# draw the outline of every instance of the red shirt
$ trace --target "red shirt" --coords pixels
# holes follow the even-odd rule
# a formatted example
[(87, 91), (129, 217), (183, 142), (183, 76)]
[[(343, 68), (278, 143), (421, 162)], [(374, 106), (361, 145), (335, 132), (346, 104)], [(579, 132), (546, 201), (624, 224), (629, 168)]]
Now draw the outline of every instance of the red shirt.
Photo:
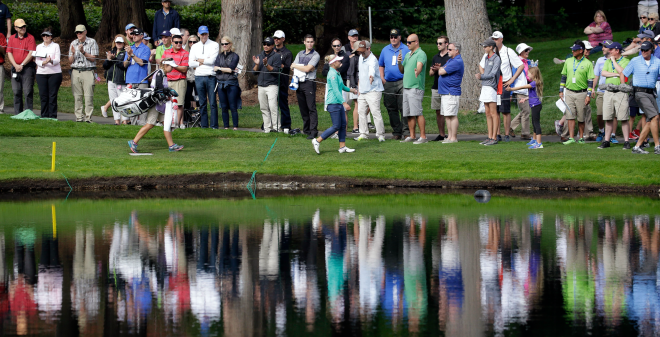
[(17, 34), (12, 35), (9, 39), (7, 53), (12, 53), (14, 59), (17, 64), (21, 64), (26, 58), (31, 51), (36, 51), (36, 45), (35, 38), (31, 34), (27, 33), (23, 38), (19, 38)]
[[(0, 47), (4, 47), (5, 48), (7, 47), (6, 38), (4, 34), (0, 33)], [(4, 59), (4, 55), (0, 53), (0, 64), (4, 64), (5, 60)], [(35, 49), (36, 51), (36, 47), (35, 45)]]
[[(174, 51), (174, 47), (165, 51), (161, 59), (162, 60), (168, 58), (172, 58), (175, 63), (179, 66), (189, 66), (189, 53), (182, 48), (177, 52)], [(167, 76), (168, 81), (174, 81), (179, 80), (186, 79), (186, 73), (182, 73), (174, 68)]]

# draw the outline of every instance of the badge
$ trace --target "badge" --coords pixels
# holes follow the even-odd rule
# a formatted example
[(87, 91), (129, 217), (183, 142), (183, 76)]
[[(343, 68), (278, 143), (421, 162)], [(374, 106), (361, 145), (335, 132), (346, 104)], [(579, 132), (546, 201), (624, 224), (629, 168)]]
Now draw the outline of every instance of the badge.
[(574, 78), (576, 77), (572, 78), (572, 83), (575, 84), (576, 82), (576, 78)]
[(392, 57), (392, 66), (395, 66), (397, 63), (397, 57), (398, 56), (394, 55)]

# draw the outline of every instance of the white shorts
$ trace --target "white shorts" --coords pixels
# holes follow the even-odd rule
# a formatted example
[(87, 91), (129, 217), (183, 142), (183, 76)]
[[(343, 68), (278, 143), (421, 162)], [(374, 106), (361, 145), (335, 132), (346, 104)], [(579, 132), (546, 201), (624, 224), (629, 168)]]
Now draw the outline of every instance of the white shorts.
[(441, 95), (441, 116), (457, 116), (459, 108), (460, 96), (448, 95)]
[(486, 103), (493, 102), (497, 102), (497, 91), (491, 87), (489, 86), (482, 86), (481, 93), (479, 99), (482, 102)]

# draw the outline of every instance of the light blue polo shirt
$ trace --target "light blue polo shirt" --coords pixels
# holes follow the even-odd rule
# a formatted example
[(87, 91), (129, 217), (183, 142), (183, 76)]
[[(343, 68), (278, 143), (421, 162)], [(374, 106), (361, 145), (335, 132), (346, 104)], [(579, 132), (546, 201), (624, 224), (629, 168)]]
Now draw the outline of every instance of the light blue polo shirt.
[[(149, 69), (148, 62), (145, 62), (143, 66), (141, 66), (137, 63), (130, 57), (130, 63), (127, 69), (126, 74), (126, 83), (130, 84), (139, 83), (148, 83), (146, 80), (141, 82), (140, 81), (145, 78), (148, 74)], [(138, 58), (147, 61), (149, 60), (151, 51), (148, 46), (146, 46), (143, 41), (139, 46), (140, 47), (130, 46), (134, 54)], [(127, 52), (124, 61), (129, 60), (129, 56)]]
[(603, 56), (598, 59), (595, 64), (594, 69), (594, 75), (599, 77), (598, 87), (597, 92), (602, 93), (606, 92), (605, 91), (600, 89), (600, 85), (605, 84), (606, 79), (604, 76), (600, 76), (606, 60), (606, 57)]
[(654, 89), (659, 75), (660, 75), (660, 59), (653, 57), (650, 58), (649, 65), (646, 64), (646, 60), (641, 56), (637, 56), (631, 60), (624, 70), (623, 73), (626, 78), (633, 74), (633, 86), (650, 89)]
[(391, 44), (384, 47), (380, 55), (379, 60), (379, 67), (384, 67), (384, 75), (385, 81), (390, 82), (395, 82), (403, 79), (403, 74), (399, 70), (397, 62), (396, 64), (396, 59), (400, 51), (402, 55), (402, 59), (410, 50), (402, 41), (397, 49), (394, 49)]

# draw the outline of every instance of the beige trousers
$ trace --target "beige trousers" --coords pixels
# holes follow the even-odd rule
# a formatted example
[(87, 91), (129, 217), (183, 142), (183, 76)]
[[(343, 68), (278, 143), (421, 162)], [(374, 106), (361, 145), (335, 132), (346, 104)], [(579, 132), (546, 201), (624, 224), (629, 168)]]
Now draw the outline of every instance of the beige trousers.
[[(91, 117), (93, 112), (93, 101), (95, 82), (93, 71), (78, 71), (73, 69), (71, 77), (71, 83), (74, 100), (74, 111), (77, 121), (91, 121)], [(84, 114), (83, 111), (83, 97), (84, 99)]]
[(268, 133), (272, 130), (278, 130), (279, 126), (278, 119), (278, 101), (277, 103), (279, 86), (277, 85), (272, 85), (265, 87), (258, 87), (258, 97), (264, 125), (264, 132)]

